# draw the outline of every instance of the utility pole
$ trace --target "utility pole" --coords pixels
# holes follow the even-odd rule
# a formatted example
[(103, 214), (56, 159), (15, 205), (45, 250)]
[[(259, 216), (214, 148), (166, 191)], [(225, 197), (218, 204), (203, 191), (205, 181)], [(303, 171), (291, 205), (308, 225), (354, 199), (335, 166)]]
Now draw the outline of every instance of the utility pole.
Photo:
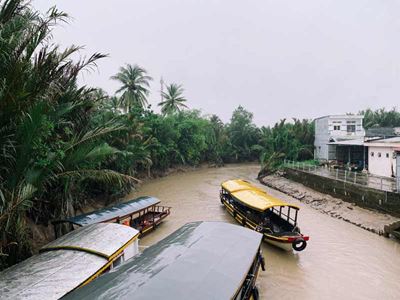
[(160, 80), (161, 88), (161, 102), (163, 102), (163, 93), (164, 81), (162, 76)]

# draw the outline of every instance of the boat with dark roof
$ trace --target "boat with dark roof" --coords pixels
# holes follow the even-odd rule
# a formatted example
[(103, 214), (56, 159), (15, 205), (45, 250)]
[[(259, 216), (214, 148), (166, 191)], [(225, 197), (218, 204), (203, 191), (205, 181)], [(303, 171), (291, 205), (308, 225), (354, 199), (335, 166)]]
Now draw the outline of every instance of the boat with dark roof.
[(256, 281), (260, 268), (264, 268), (264, 262), (261, 251), (262, 234), (239, 226), (221, 222), (193, 222), (185, 225), (157, 243), (147, 248), (141, 253), (114, 270), (102, 276), (89, 284), (66, 295), (65, 299), (138, 299), (143, 300), (152, 299), (227, 299), (242, 300), (259, 299)]
[(61, 235), (66, 227), (62, 225), (67, 225), (69, 231), (73, 230), (76, 228), (98, 223), (117, 223), (129, 226), (137, 229), (140, 233), (142, 235), (155, 228), (170, 214), (171, 207), (159, 205), (160, 200), (154, 197), (144, 196), (108, 207), (102, 209), (79, 215), (66, 219), (56, 220), (52, 222), (56, 238)]

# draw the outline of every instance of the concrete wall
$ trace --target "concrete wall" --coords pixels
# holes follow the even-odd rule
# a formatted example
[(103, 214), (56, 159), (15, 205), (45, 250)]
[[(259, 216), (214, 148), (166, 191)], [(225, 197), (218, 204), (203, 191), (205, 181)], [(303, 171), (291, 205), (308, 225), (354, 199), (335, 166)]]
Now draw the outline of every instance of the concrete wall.
[(396, 175), (396, 158), (394, 155), (394, 151), (392, 147), (374, 146), (368, 146), (368, 156), (369, 160), (368, 165), (368, 171), (372, 174), (380, 176), (390, 177)]
[(394, 216), (400, 217), (400, 194), (390, 192), (386, 192), (359, 185), (319, 176), (298, 170), (286, 169), (285, 172), (287, 178), (303, 184), (313, 189), (323, 193), (329, 194), (335, 197), (351, 203), (355, 203), (359, 206), (378, 210), (378, 211), (390, 214)]
[(315, 146), (314, 158), (320, 160), (328, 160), (328, 147), (327, 143), (329, 142), (329, 127), (328, 123), (329, 117), (324, 117), (326, 118), (320, 118), (315, 120), (315, 135), (314, 148)]
[[(329, 160), (336, 159), (336, 150), (335, 146), (331, 145), (327, 145), (330, 141), (330, 139), (338, 139), (342, 140), (347, 139), (359, 139), (365, 137), (365, 131), (363, 127), (363, 120), (362, 116), (340, 115), (332, 116), (328, 116), (315, 119), (315, 125), (314, 158), (320, 160)], [(355, 127), (355, 132), (348, 132), (346, 127), (350, 125)]]

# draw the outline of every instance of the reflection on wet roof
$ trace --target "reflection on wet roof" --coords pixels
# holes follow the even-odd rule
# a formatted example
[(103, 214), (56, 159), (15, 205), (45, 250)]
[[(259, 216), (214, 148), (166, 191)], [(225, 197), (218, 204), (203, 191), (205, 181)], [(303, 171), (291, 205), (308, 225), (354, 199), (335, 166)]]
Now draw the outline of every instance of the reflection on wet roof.
[(144, 209), (151, 206), (159, 203), (161, 201), (159, 199), (152, 197), (141, 197), (126, 202), (117, 204), (111, 207), (105, 208), (99, 210), (84, 214), (73, 217), (62, 221), (72, 223), (81, 226), (89, 225), (90, 224), (104, 222), (113, 219), (131, 214)]
[(148, 248), (141, 254), (128, 261), (113, 271), (104, 275), (96, 280), (66, 296), (66, 299), (231, 299), (240, 287), (247, 274), (261, 244), (262, 235), (256, 232), (240, 226), (219, 222), (195, 222), (187, 224), (156, 244)]
[(42, 248), (43, 252), (7, 269), (0, 273), (0, 299), (58, 299), (75, 288), (80, 285), (97, 272), (109, 262), (109, 256), (116, 252), (137, 235), (138, 231), (127, 226), (116, 224), (95, 224), (75, 230)]
[(74, 230), (63, 236), (49, 243), (40, 250), (41, 252), (56, 249), (79, 249), (108, 258), (134, 237), (138, 235), (139, 231), (131, 227), (112, 223), (98, 223), (100, 224), (95, 224)]

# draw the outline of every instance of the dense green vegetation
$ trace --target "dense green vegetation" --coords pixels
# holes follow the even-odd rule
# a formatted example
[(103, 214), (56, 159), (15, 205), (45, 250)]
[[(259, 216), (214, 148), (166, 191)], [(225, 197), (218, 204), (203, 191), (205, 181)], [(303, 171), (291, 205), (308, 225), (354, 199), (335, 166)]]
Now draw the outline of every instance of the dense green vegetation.
[(364, 116), (364, 126), (366, 129), (376, 127), (400, 127), (400, 111), (399, 113), (395, 107), (390, 110), (386, 110), (385, 108), (375, 110), (367, 109), (358, 113)]
[(313, 130), (312, 124), (306, 120), (288, 123), (284, 120), (272, 127), (258, 128), (253, 122), (253, 115), (240, 106), (235, 110), (229, 123), (225, 124), (216, 115), (204, 116), (197, 110), (189, 110), (190, 99), (186, 99), (182, 86), (177, 84), (168, 85), (160, 105), (162, 114), (154, 112), (148, 103), (149, 87), (152, 79), (143, 67), (128, 64), (122, 67), (118, 73), (110, 79), (120, 82), (120, 87), (114, 96), (107, 95), (103, 90), (79, 85), (77, 79), (80, 72), (96, 67), (96, 62), (106, 56), (95, 52), (89, 59), (73, 60), (81, 48), (74, 46), (62, 50), (52, 40), (52, 29), (58, 24), (66, 21), (69, 16), (53, 7), (44, 15), (39, 14), (26, 1), (16, 0), (0, 1), (0, 212), (0, 269), (31, 255), (31, 234), (27, 222), (46, 225), (52, 219), (71, 215), (88, 200), (99, 196), (118, 197), (133, 188), (138, 177), (155, 174), (178, 165), (197, 165), (204, 162), (217, 165), (229, 162), (254, 161), (261, 157), (264, 163), (270, 160), (279, 161), (284, 158), (295, 159), (308, 159), (312, 157)]

